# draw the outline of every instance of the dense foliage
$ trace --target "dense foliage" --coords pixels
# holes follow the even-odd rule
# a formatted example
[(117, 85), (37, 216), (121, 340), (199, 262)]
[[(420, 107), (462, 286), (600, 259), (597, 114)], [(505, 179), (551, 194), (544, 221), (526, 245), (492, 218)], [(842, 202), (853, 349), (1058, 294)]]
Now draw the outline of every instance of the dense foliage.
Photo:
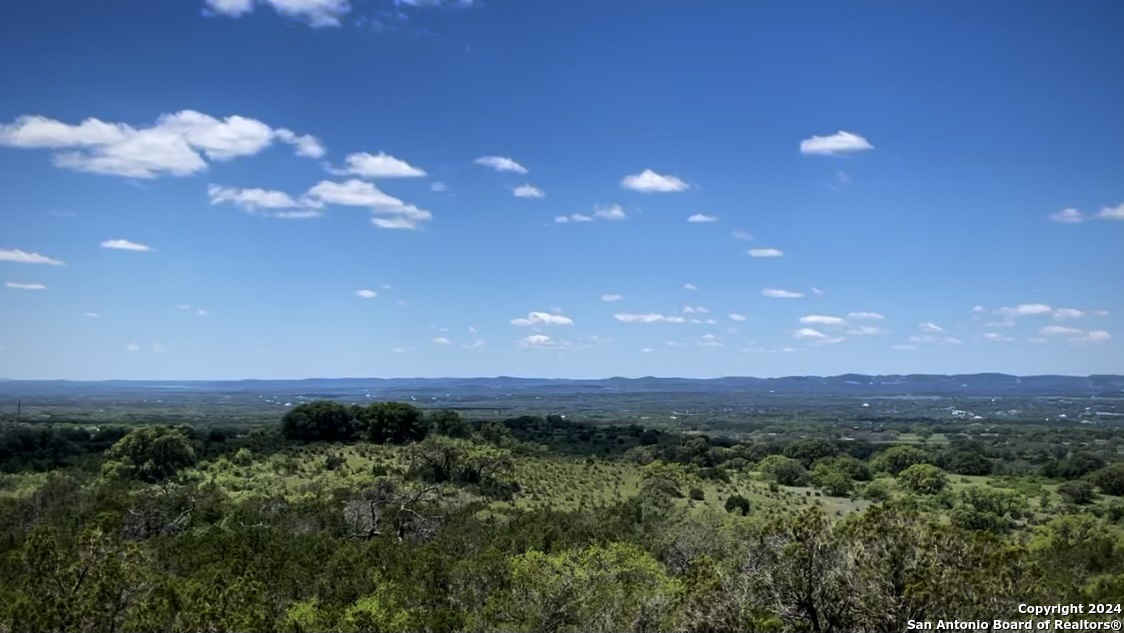
[[(1118, 600), (1124, 593), (1124, 466), (1108, 443), (1071, 441), (1064, 451), (1040, 444), (1033, 427), (988, 442), (962, 438), (883, 444), (843, 439), (830, 426), (763, 438), (714, 437), (620, 424), (570, 421), (559, 415), (483, 420), (391, 401), (351, 406), (317, 400), (288, 409), (278, 426), (247, 431), (153, 426), (113, 430), (72, 427), (14, 427), (0, 434), (0, 499), (0, 633), (62, 631), (819, 631), (900, 631), (910, 619), (987, 619), (1016, 615), (1018, 605)], [(1007, 472), (1017, 459), (1028, 464), (1020, 473)]]

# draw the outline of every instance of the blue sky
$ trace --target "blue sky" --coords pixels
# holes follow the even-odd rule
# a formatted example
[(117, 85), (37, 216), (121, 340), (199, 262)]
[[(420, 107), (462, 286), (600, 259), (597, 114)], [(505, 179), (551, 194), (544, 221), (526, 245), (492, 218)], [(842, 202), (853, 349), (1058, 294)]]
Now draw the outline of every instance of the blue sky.
[(1124, 373), (1124, 39), (1124, 5), (1114, 0), (1074, 2), (996, 1), (697, 2), (572, 0), (113, 0), (56, 4), (14, 0), (0, 25), (0, 175), (0, 378), (171, 379), (517, 375), (546, 377), (689, 376), (955, 372)]

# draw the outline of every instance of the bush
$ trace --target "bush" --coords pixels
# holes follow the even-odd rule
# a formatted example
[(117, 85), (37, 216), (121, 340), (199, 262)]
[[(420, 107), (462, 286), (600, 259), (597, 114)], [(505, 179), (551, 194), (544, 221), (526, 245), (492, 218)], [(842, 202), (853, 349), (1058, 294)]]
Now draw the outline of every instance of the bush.
[(897, 477), (900, 485), (906, 489), (919, 494), (933, 495), (943, 490), (948, 484), (948, 478), (944, 471), (932, 465), (919, 463), (908, 467), (900, 472)]
[(1069, 502), (1078, 505), (1084, 505), (1092, 503), (1096, 497), (1096, 491), (1094, 485), (1088, 481), (1080, 480), (1075, 481), (1068, 481), (1058, 486), (1057, 492)]
[(703, 489), (696, 487), (692, 487), (689, 491), (689, 496), (692, 500), (701, 501), (705, 500), (705, 493)]
[(739, 513), (743, 516), (747, 516), (751, 511), (751, 502), (746, 498), (740, 495), (731, 495), (725, 502), (724, 507), (727, 512), (732, 513)]
[(1093, 483), (1099, 487), (1104, 494), (1116, 496), (1124, 496), (1124, 463), (1117, 463), (1097, 470), (1091, 474), (1090, 479)]
[(188, 438), (177, 429), (166, 427), (147, 427), (133, 430), (113, 445), (107, 452), (108, 457), (120, 462), (119, 473), (128, 477), (149, 482), (157, 482), (172, 476), (181, 469), (193, 465), (196, 460), (195, 452)]

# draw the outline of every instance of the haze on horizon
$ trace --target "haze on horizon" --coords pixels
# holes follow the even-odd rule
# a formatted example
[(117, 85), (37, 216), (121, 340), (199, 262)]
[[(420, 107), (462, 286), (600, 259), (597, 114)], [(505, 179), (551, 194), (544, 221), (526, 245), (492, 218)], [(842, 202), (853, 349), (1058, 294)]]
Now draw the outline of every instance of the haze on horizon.
[(1123, 374), (1124, 262), (1124, 39), (1124, 4), (1108, 0), (967, 2), (725, 3), (468, 0), (114, 0), (58, 6), (15, 0), (0, 27), (1, 68), (0, 143), (0, 377), (10, 379), (278, 379), (371, 376), (697, 377), (868, 374)]

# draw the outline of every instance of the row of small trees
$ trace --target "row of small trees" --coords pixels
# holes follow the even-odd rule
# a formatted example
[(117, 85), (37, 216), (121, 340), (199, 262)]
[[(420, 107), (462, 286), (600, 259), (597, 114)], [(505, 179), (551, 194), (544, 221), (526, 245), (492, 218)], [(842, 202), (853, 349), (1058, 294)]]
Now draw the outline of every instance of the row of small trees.
[(330, 442), (346, 442), (362, 438), (375, 443), (405, 444), (422, 440), (432, 430), (455, 437), (464, 437), (471, 434), (472, 429), (455, 411), (443, 410), (426, 413), (412, 405), (400, 402), (376, 402), (365, 406), (357, 405), (346, 406), (334, 401), (321, 400), (301, 404), (289, 410), (282, 418), (281, 431), (286, 438), (307, 442), (325, 441)]

